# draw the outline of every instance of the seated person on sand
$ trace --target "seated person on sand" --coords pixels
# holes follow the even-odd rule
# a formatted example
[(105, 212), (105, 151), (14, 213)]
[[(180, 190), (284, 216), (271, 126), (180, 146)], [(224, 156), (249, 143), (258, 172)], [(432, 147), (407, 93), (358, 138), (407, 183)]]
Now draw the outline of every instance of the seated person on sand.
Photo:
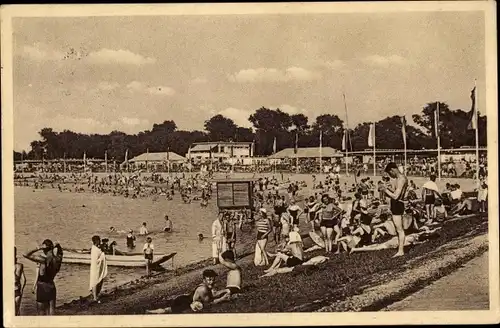
[(467, 198), (462, 194), (461, 198), (459, 203), (454, 206), (450, 211), (450, 215), (453, 216), (459, 216), (473, 214), (473, 205), (471, 200)]
[(224, 266), (230, 270), (227, 274), (227, 278), (226, 289), (218, 293), (220, 294), (220, 297), (224, 296), (224, 292), (230, 296), (234, 296), (241, 293), (242, 279), (242, 270), (240, 266), (236, 264), (235, 259), (234, 252), (230, 250), (227, 250), (219, 254), (219, 262)]
[(287, 268), (292, 268), (303, 263), (303, 251), (302, 242), (300, 239), (300, 235), (297, 239), (297, 232), (291, 232), (288, 237), (285, 238), (286, 244), (282, 244), (278, 249), (276, 254), (268, 254), (276, 257), (270, 267), (263, 272), (268, 273), (274, 270), (279, 269), (282, 263), (286, 263), (285, 264)]
[(230, 296), (226, 289), (214, 294), (213, 289), (214, 282), (217, 275), (217, 273), (212, 270), (208, 269), (203, 271), (202, 275), (203, 277), (203, 282), (199, 285), (198, 285), (193, 293), (181, 295), (172, 300), (170, 307), (153, 310), (146, 310), (146, 313), (155, 314), (175, 313), (174, 314), (182, 313), (187, 311), (192, 312), (199, 312), (204, 308), (212, 304), (215, 304), (229, 300)]
[(442, 199), (438, 198), (435, 202), (435, 207), (434, 205), (433, 212), (434, 210), (433, 216), (438, 222), (442, 222), (446, 220), (448, 215), (445, 207), (443, 203)]
[[(296, 267), (301, 266), (310, 266), (319, 264), (325, 262), (328, 258), (324, 256), (317, 256), (312, 258), (307, 261), (304, 261), (302, 245), (302, 240), (300, 239), (300, 235), (296, 232), (290, 232), (290, 239), (286, 246), (278, 251), (272, 264), (269, 269), (264, 270), (265, 274), (259, 277), (261, 278), (275, 275), (275, 274), (292, 272)], [(286, 266), (284, 267), (280, 267), (283, 262)]]

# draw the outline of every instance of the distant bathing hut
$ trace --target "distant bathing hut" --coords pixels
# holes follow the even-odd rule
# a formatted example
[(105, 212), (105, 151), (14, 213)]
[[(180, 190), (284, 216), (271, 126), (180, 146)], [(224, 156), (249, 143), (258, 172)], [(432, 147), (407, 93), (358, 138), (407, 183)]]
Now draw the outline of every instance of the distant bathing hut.
[(122, 167), (129, 165), (131, 170), (144, 169), (151, 169), (155, 170), (164, 168), (168, 165), (174, 165), (186, 163), (187, 159), (186, 158), (174, 152), (168, 151), (170, 152), (147, 152), (139, 155), (129, 160), (122, 163)]
[(195, 162), (199, 161), (203, 162), (208, 161), (214, 162), (235, 164), (238, 162), (242, 164), (247, 162), (251, 162), (251, 159), (254, 155), (254, 149), (251, 142), (224, 142), (221, 141), (217, 142), (205, 142), (193, 143), (188, 151), (187, 158)]

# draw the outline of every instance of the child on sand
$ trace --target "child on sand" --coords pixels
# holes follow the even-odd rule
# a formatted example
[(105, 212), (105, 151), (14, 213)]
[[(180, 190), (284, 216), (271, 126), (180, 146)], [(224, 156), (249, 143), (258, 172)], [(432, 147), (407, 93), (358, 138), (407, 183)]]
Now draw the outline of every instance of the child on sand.
[(148, 277), (150, 276), (151, 272), (151, 265), (153, 261), (154, 246), (152, 242), (152, 238), (151, 237), (147, 237), (146, 242), (143, 247), (143, 250), (146, 262), (146, 273)]

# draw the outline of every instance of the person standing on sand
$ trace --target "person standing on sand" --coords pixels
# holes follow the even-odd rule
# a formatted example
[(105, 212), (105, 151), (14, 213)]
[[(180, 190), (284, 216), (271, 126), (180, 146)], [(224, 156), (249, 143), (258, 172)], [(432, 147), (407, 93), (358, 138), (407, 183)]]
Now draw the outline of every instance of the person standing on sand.
[(435, 183), (436, 179), (436, 175), (432, 174), (430, 176), (430, 180), (425, 183), (422, 187), (422, 193), (421, 197), (425, 205), (427, 219), (429, 222), (435, 219), (434, 212), (434, 206), (436, 199), (441, 197), (439, 194), (438, 185)]
[[(62, 263), (63, 253), (62, 247), (58, 244), (54, 245), (52, 241), (46, 238), (41, 245), (25, 254), (23, 256), (29, 260), (39, 264), (36, 285), (37, 314), (46, 315), (54, 315), (55, 313), (57, 291), (54, 283), (54, 279), (60, 269)], [(44, 253), (40, 255), (36, 255), (34, 254), (40, 250)]]
[(104, 279), (107, 275), (107, 266), (106, 259), (104, 251), (100, 248), (101, 240), (99, 236), (96, 235), (92, 237), (91, 259), (90, 266), (90, 271), (89, 288), (92, 293), (93, 302), (101, 303), (98, 299), (100, 293), (103, 285)]
[(222, 217), (223, 213), (219, 213), (218, 217), (214, 221), (212, 224), (212, 239), (213, 237), (212, 246), (212, 253), (213, 261), (214, 265), (218, 263), (219, 254), (226, 250), (226, 243), (224, 234), (223, 230)]
[(403, 226), (403, 215), (405, 211), (405, 206), (402, 200), (404, 197), (408, 184), (408, 180), (405, 175), (400, 172), (397, 166), (394, 162), (391, 162), (386, 165), (385, 171), (391, 178), (396, 180), (395, 191), (389, 190), (386, 185), (381, 186), (380, 190), (384, 192), (390, 199), (390, 210), (392, 214), (392, 219), (397, 230), (399, 244), (397, 253), (393, 257), (403, 256), (404, 252), (405, 234)]
[(267, 216), (267, 212), (265, 208), (261, 208), (259, 211), (259, 218), (256, 222), (257, 234), (257, 240), (255, 248), (254, 263), (257, 267), (258, 266), (268, 265), (269, 262), (266, 249), (269, 234), (272, 232), (272, 223)]
[(18, 263), (17, 258), (17, 249), (18, 248), (14, 247), (15, 265), (15, 315), (18, 316), (20, 315), (20, 309), (22, 297), (26, 283), (26, 279), (24, 271), (24, 267), (22, 263)]

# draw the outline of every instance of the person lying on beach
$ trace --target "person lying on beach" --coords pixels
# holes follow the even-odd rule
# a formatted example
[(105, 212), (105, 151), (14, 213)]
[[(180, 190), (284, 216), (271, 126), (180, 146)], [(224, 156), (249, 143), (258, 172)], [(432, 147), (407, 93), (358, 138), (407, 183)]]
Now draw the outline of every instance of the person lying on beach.
[(230, 300), (231, 295), (224, 290), (214, 295), (213, 288), (214, 282), (217, 274), (214, 270), (207, 269), (202, 272), (203, 282), (197, 286), (193, 293), (189, 294), (181, 295), (173, 299), (170, 307), (151, 310), (146, 310), (146, 313), (153, 314), (161, 314), (172, 313), (176, 314), (188, 311), (191, 312), (198, 312), (210, 305)]
[[(425, 239), (430, 237), (436, 235), (436, 231), (442, 228), (429, 229), (428, 226), (425, 231), (422, 231), (418, 233), (410, 234), (405, 236), (405, 241), (404, 246), (419, 244), (425, 242)], [(393, 248), (397, 248), (399, 244), (397, 235), (389, 240), (379, 244), (375, 244), (367, 245), (361, 247), (353, 248), (350, 253), (356, 252), (369, 251), (373, 251)]]
[[(310, 259), (307, 261), (299, 263), (295, 263), (295, 265), (291, 266), (283, 267), (279, 267), (271, 269), (272, 268), (270, 268), (264, 271), (267, 272), (263, 275), (259, 276), (259, 278), (267, 277), (276, 275), (277, 274), (289, 273), (300, 267), (316, 266), (317, 265), (326, 262), (329, 258), (324, 256), (320, 255)], [(295, 261), (297, 260), (292, 260)]]

